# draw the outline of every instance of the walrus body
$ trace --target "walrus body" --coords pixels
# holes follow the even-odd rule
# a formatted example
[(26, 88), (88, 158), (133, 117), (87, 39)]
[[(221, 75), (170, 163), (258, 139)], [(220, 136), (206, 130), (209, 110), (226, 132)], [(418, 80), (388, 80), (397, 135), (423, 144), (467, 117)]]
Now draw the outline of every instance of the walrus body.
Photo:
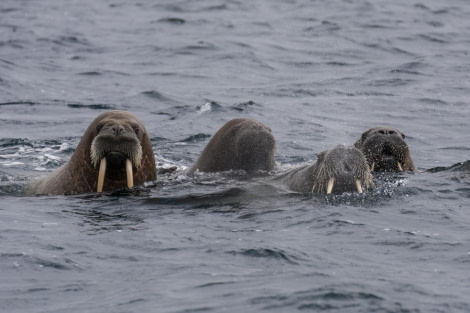
[(275, 165), (274, 155), (275, 149), (275, 141), (270, 129), (262, 123), (251, 119), (242, 118), (238, 118), (229, 121), (218, 130), (208, 143), (195, 163), (186, 173), (192, 174), (196, 171), (205, 172), (215, 172), (231, 170), (243, 170), (251, 174), (257, 171), (268, 171), (273, 169)]
[(362, 193), (364, 188), (373, 187), (372, 176), (364, 156), (361, 151), (354, 147), (348, 147), (343, 145), (339, 145), (331, 149), (322, 152), (318, 157), (316, 162), (312, 165), (308, 165), (297, 168), (286, 174), (282, 179), (285, 184), (291, 189), (298, 192), (307, 193), (313, 193), (340, 194), (344, 192), (352, 192), (356, 191)]
[(405, 135), (397, 129), (389, 127), (376, 127), (370, 129), (363, 133), (361, 137), (354, 145), (354, 146), (362, 151), (372, 172), (388, 172), (415, 171), (415, 167), (412, 160), (409, 148), (405, 140)]
[(38, 194), (77, 194), (90, 192), (111, 191), (142, 184), (146, 181), (152, 181), (156, 179), (156, 166), (151, 142), (143, 124), (139, 119), (130, 113), (123, 111), (116, 110), (106, 112), (100, 115), (90, 124), (69, 161), (50, 175), (32, 182), (24, 192), (29, 195)]

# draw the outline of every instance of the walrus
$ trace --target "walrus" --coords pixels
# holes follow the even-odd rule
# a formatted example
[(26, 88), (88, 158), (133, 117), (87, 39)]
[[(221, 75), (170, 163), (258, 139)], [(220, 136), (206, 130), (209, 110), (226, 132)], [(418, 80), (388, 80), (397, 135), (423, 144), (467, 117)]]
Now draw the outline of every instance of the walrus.
[(269, 128), (260, 122), (252, 119), (244, 118), (237, 118), (229, 121), (218, 130), (205, 147), (197, 160), (186, 173), (191, 174), (197, 171), (204, 172), (215, 172), (233, 170), (244, 170), (249, 174), (253, 174), (258, 171), (269, 171), (273, 169), (275, 165), (274, 155), (275, 151), (275, 140)]
[(92, 192), (111, 191), (142, 184), (147, 181), (156, 180), (156, 165), (153, 151), (149, 136), (142, 122), (135, 116), (129, 112), (118, 110), (113, 110), (101, 114), (92, 122), (85, 132), (69, 161), (49, 175), (32, 182), (25, 190), (26, 195), (43, 194), (76, 194)]
[(354, 146), (362, 151), (372, 172), (400, 172), (407, 171), (412, 172), (416, 170), (412, 160), (409, 148), (405, 140), (405, 134), (394, 128), (388, 127), (375, 127), (364, 132), (359, 140), (357, 140)]
[(315, 163), (311, 165), (306, 165), (292, 170), (283, 176), (282, 180), (291, 190), (304, 193), (336, 194), (340, 194), (344, 192), (356, 192), (363, 193), (363, 190), (373, 186), (372, 175), (363, 153), (355, 147), (342, 145), (338, 145), (320, 153)]

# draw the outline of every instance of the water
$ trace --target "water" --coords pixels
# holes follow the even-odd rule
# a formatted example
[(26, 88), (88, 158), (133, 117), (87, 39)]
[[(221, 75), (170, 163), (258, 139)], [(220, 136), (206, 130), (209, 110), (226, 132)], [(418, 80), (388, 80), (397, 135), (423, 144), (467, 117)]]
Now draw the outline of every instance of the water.
[[(470, 5), (466, 0), (436, 1), (219, 1), (51, 1), (3, 0), (0, 4), (0, 266), (0, 311), (5, 312), (256, 312), (329, 311), (352, 312), (470, 312), (470, 241), (469, 88)], [(419, 173), (376, 178), (377, 188), (362, 195), (310, 196), (293, 193), (268, 178), (249, 178), (240, 173), (206, 174), (188, 178), (181, 172), (193, 163), (213, 133), (225, 122), (234, 117), (252, 117), (270, 126), (277, 141), (278, 172), (315, 160), (318, 153), (337, 144), (352, 144), (369, 127), (386, 124), (404, 131)], [(159, 168), (178, 166), (176, 175), (160, 173), (157, 182), (131, 190), (98, 195), (22, 197), (23, 184), (60, 166), (70, 157), (87, 126), (98, 114), (110, 109), (127, 109), (142, 119), (150, 135)]]

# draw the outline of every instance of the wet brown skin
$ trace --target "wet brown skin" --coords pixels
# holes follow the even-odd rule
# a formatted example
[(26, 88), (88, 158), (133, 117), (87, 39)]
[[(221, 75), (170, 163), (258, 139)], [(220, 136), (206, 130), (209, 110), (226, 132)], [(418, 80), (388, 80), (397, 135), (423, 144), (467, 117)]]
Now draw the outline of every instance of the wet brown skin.
[(238, 118), (229, 121), (218, 130), (208, 143), (195, 163), (186, 173), (192, 174), (197, 170), (201, 172), (214, 172), (232, 170), (245, 170), (247, 173), (252, 174), (258, 171), (269, 171), (273, 169), (275, 165), (274, 157), (275, 149), (275, 141), (270, 129), (263, 124), (252, 119)]
[[(348, 147), (343, 145), (339, 145), (331, 149), (322, 152), (318, 157), (316, 162), (312, 165), (303, 166), (293, 170), (284, 176), (283, 180), (289, 188), (295, 191), (305, 193), (317, 193), (324, 194), (329, 193), (340, 194), (344, 192), (358, 192), (362, 193), (362, 189), (372, 187), (373, 185), (371, 173), (364, 156), (361, 151), (354, 147)], [(334, 182), (332, 189), (328, 193), (328, 184), (332, 179)], [(361, 188), (358, 190), (357, 182), (358, 180)]]
[(104, 181), (103, 191), (112, 191), (127, 188), (127, 182), (125, 166), (126, 159), (131, 160), (132, 165), (134, 185), (139, 185), (147, 181), (156, 180), (156, 168), (153, 150), (147, 131), (141, 121), (134, 115), (125, 111), (116, 110), (103, 113), (92, 122), (84, 134), (70, 160), (61, 167), (47, 176), (32, 182), (25, 190), (26, 195), (43, 194), (76, 194), (93, 192), (97, 191), (98, 174), (100, 165), (100, 160), (105, 156), (107, 160), (107, 166)]
[(409, 148), (405, 140), (405, 135), (397, 129), (389, 127), (374, 127), (363, 133), (360, 139), (356, 142), (354, 146), (361, 150), (364, 154), (367, 160), (367, 162), (372, 172), (394, 172), (407, 171), (412, 172), (416, 170), (412, 160)]

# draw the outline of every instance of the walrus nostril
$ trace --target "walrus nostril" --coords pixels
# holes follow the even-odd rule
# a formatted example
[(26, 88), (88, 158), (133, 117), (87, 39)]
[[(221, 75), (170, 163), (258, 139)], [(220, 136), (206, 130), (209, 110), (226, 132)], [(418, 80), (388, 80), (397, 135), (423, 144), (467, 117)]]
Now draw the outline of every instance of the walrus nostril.
[(121, 125), (115, 125), (111, 127), (112, 130), (115, 136), (117, 136), (121, 135), (121, 134), (124, 129)]

